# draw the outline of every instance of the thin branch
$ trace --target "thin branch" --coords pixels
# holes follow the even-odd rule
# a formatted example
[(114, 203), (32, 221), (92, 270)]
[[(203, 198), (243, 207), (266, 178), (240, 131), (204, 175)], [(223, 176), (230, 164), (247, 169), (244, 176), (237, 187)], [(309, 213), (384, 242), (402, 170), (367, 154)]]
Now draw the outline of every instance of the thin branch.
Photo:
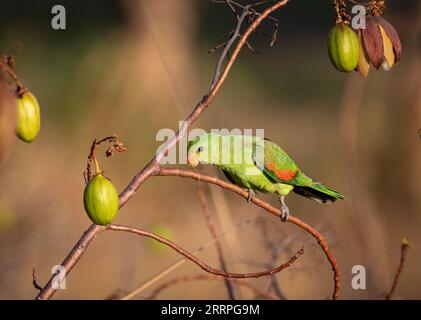
[[(186, 276), (174, 278), (157, 287), (146, 299), (151, 300), (156, 299), (158, 295), (162, 293), (165, 290), (169, 288), (178, 284), (189, 282), (200, 281), (224, 281), (227, 279), (221, 276), (209, 275), (195, 275), (191, 276)], [(237, 279), (230, 279), (230, 281), (239, 285), (247, 288), (254, 292), (258, 296), (266, 298), (272, 300), (278, 300), (277, 296), (269, 292), (266, 292), (262, 290), (257, 288), (251, 284), (243, 280)]]
[[(217, 65), (215, 69), (214, 77), (209, 91), (211, 92), (221, 78), (221, 70), (225, 59), (229, 54), (229, 50), (240, 35), (241, 26), (242, 26), (244, 19), (251, 13), (247, 10), (249, 9), (244, 9), (243, 13), (238, 17), (238, 22), (236, 27), (232, 35), (226, 43), (218, 61)], [(229, 63), (230, 62), (228, 62), (227, 67)]]
[(237, 19), (237, 21), (240, 21), (240, 17), (237, 12), (237, 11), (234, 7), (234, 6), (231, 2), (230, 0), (225, 0), (225, 2), (230, 8), (233, 13)]
[(401, 243), (401, 248), (400, 263), (394, 278), (394, 280), (391, 288), (385, 299), (386, 300), (390, 300), (393, 296), (394, 294), (405, 264), (406, 256), (409, 248), (411, 248), (411, 244), (408, 240), (408, 239), (404, 238)]
[[(212, 237), (215, 241), (215, 245), (217, 253), (221, 268), (224, 271), (226, 271), (226, 264), (222, 247), (217, 235), (216, 229), (214, 223), (210, 214), (208, 205), (204, 189), (203, 183), (199, 181), (198, 184), (197, 191), (202, 211), (204, 217), (209, 231)], [(225, 278), (224, 282), (227, 289), (228, 296), (231, 301), (235, 299), (233, 287), (230, 282), (230, 280)]]
[[(227, 42), (227, 40), (225, 40), (225, 41), (208, 50), (208, 54), (212, 54), (212, 53), (221, 48), (226, 46)], [(232, 30), (226, 35), (221, 36), (224, 37), (225, 37), (229, 39), (231, 38), (234, 32), (234, 30)]]
[[(325, 254), (330, 264), (334, 273), (333, 279), (334, 281), (334, 288), (332, 298), (334, 299), (338, 299), (340, 290), (340, 271), (337, 263), (323, 235), (318, 231), (298, 218), (290, 215), (287, 221), (292, 223), (306, 231), (314, 237)], [(161, 168), (157, 175), (162, 176), (174, 176), (193, 179), (214, 184), (225, 189), (236, 193), (246, 199), (248, 199), (249, 193), (245, 190), (228, 182), (218, 179), (219, 178), (203, 175), (192, 171), (170, 168)], [(280, 209), (275, 207), (264, 201), (254, 196), (251, 202), (264, 209), (268, 212), (280, 218), (281, 214)]]
[(208, 265), (204, 262), (188, 251), (179, 246), (173, 242), (167, 239), (153, 233), (137, 228), (129, 226), (113, 225), (105, 226), (106, 230), (124, 232), (132, 233), (153, 239), (163, 244), (168, 246), (178, 253), (182, 255), (197, 265), (206, 272), (216, 275), (228, 278), (246, 279), (247, 278), (258, 278), (270, 275), (279, 272), (292, 265), (304, 252), (303, 248), (298, 251), (295, 255), (290, 258), (288, 262), (284, 263), (273, 269), (259, 272), (251, 273), (235, 273), (225, 272), (212, 267)]
[[(245, 18), (250, 25), (252, 23), (255, 17), (261, 16), (261, 13), (257, 11), (257, 10), (253, 8), (272, 1), (263, 1), (246, 5), (243, 5), (235, 1), (229, 0), (224, 0), (220, 1), (216, 0), (212, 0), (210, 2), (227, 4), (236, 17), (237, 21), (241, 22)], [(253, 32), (257, 34), (270, 39), (270, 46), (272, 47), (275, 43), (277, 39), (277, 35), (279, 26), (277, 19), (269, 15), (267, 19), (273, 23), (274, 29), (271, 37), (266, 34), (259, 33), (256, 28)], [(229, 58), (229, 48), (232, 43), (230, 45), (227, 40), (225, 42), (216, 46), (207, 52), (212, 53), (219, 48), (224, 47), (224, 52), (221, 56), (221, 58), (225, 56)], [(258, 54), (258, 51), (255, 50), (249, 41), (246, 41), (246, 47), (250, 50), (252, 54)], [(222, 67), (223, 59), (219, 61), (216, 71), (215, 78), (216, 80), (219, 75), (219, 71)], [(241, 39), (242, 35), (240, 32), (240, 29), (230, 32), (230, 35), (237, 33), (236, 37)], [(242, 9), (245, 16), (239, 16), (235, 7)], [(235, 40), (235, 37), (233, 37), (229, 40)]]

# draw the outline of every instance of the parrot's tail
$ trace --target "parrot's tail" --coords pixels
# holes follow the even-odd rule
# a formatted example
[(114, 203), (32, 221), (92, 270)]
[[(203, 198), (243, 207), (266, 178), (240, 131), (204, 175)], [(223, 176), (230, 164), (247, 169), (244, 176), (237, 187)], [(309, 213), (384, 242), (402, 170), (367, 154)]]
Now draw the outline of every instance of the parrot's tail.
[(316, 201), (320, 203), (329, 203), (334, 202), (339, 199), (345, 199), (345, 196), (340, 193), (330, 189), (322, 184), (318, 182), (314, 182), (309, 186), (294, 186), (293, 191), (298, 194)]

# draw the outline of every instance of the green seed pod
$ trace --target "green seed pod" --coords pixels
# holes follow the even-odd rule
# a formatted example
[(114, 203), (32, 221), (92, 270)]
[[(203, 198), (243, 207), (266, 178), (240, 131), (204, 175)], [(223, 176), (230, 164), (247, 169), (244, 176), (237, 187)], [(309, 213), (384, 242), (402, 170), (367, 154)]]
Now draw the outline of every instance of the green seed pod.
[(332, 28), (328, 36), (328, 48), (329, 56), (332, 62), (336, 69), (342, 72), (349, 72), (353, 70), (357, 67), (359, 59), (360, 49), (359, 40), (357, 35), (350, 27), (345, 24), (340, 24)]
[(16, 132), (18, 137), (25, 142), (30, 143), (34, 141), (38, 134), (40, 129), (40, 109), (39, 104), (36, 98), (30, 91), (24, 93), (21, 97), (17, 99), (17, 127)]
[(90, 182), (86, 185), (84, 193), (84, 206), (88, 215), (93, 222), (99, 225), (108, 225), (114, 220), (119, 208), (119, 197), (115, 188), (111, 182), (101, 174), (98, 174), (92, 178)]

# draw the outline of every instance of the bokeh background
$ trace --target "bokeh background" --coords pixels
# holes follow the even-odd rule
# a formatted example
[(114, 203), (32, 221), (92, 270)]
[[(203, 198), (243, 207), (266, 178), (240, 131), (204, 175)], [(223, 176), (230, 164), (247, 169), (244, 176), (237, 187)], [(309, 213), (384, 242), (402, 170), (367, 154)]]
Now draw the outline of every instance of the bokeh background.
[[(0, 52), (16, 51), (18, 75), (38, 97), (42, 110), (42, 130), (37, 140), (29, 146), (16, 140), (9, 155), (0, 168), (0, 299), (32, 299), (37, 292), (32, 285), (32, 268), (36, 267), (38, 280), (42, 285), (51, 276), (51, 267), (60, 263), (90, 223), (82, 205), (86, 159), (92, 139), (116, 134), (129, 146), (129, 152), (109, 159), (100, 157), (101, 166), (120, 191), (152, 156), (160, 144), (154, 137), (160, 128), (176, 128), (207, 90), (219, 53), (208, 54), (208, 50), (222, 41), (235, 24), (235, 18), (227, 7), (204, 0), (121, 0), (61, 1), (67, 10), (67, 30), (52, 30), (51, 25), (53, 0), (3, 3), (0, 13)], [(386, 17), (398, 29), (403, 45), (402, 62), (389, 72), (372, 71), (366, 81), (355, 73), (347, 75), (337, 72), (330, 63), (326, 48), (326, 36), (334, 21), (331, 1), (293, 1), (274, 15), (279, 21), (278, 41), (271, 49), (266, 38), (254, 37), (252, 42), (259, 55), (244, 49), (215, 102), (195, 126), (206, 129), (216, 128), (265, 129), (266, 136), (283, 146), (305, 172), (347, 195), (349, 199), (326, 207), (293, 194), (287, 199), (291, 212), (324, 233), (339, 263), (342, 273), (342, 299), (378, 299), (389, 290), (399, 261), (401, 238), (407, 237), (413, 242), (395, 299), (421, 299), (421, 234), (419, 230), (421, 223), (421, 140), (418, 131), (421, 127), (421, 2), (413, 0), (389, 0)], [(205, 186), (209, 209), (219, 232), (227, 231), (221, 239), (229, 272), (259, 271), (287, 259), (303, 245), (306, 253), (291, 267), (275, 277), (283, 297), (290, 299), (327, 299), (332, 293), (332, 273), (323, 253), (313, 239), (293, 225), (285, 224), (235, 195), (213, 186)], [(140, 286), (180, 259), (177, 254), (131, 234), (103, 233), (95, 240), (67, 279), (67, 288), (55, 294), (57, 299), (102, 299), (121, 296)], [(133, 199), (120, 211), (116, 223), (136, 226), (162, 234), (192, 251), (209, 242), (211, 237), (204, 221), (197, 193), (197, 183), (192, 180), (156, 177), (147, 181)], [(177, 285), (163, 292), (158, 298), (183, 299), (225, 299), (227, 295), (223, 282), (201, 281)], [(199, 268), (188, 261), (134, 297), (142, 300), (161, 284), (178, 276), (200, 274)], [(365, 265), (367, 272), (367, 290), (354, 290), (351, 286), (353, 265)], [(212, 266), (219, 265), (214, 245), (198, 255)], [(272, 290), (269, 278), (247, 280), (261, 290)], [(235, 298), (255, 298), (251, 292), (235, 285)], [(214, 168), (202, 168), (203, 172), (221, 176)], [(271, 33), (272, 24), (266, 23), (261, 31)], [(272, 204), (277, 204), (275, 197), (265, 196)]]

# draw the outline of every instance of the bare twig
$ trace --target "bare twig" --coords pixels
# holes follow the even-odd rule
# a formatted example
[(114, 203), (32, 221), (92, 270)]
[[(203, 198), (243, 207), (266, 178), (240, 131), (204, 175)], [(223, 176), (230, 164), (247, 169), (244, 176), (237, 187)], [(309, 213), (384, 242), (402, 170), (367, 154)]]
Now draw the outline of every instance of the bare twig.
[[(212, 82), (211, 89), (219, 77), (220, 73), (225, 57), (229, 57), (229, 52), (230, 48), (237, 38), (242, 38), (243, 36), (240, 32), (244, 20), (246, 19), (250, 25), (254, 22), (254, 17), (259, 17), (263, 14), (253, 8), (269, 2), (271, 1), (264, 1), (253, 3), (246, 5), (241, 4), (235, 1), (229, 0), (211, 0), (211, 2), (224, 4), (228, 5), (231, 10), (235, 15), (238, 22), (236, 29), (229, 33), (229, 39), (223, 43), (216, 46), (207, 52), (212, 53), (219, 48), (224, 47), (224, 49), (221, 55), (217, 65), (214, 77), (214, 81)], [(270, 46), (272, 47), (276, 41), (278, 29), (279, 25), (277, 19), (269, 15), (266, 18), (273, 23), (274, 27), (274, 31), (270, 39), (271, 39)], [(254, 54), (258, 53), (253, 47), (249, 41), (245, 41), (245, 44), (252, 53)], [(237, 7), (243, 10), (240, 16), (235, 8)], [(254, 29), (253, 32), (257, 33), (257, 29)]]
[[(340, 271), (336, 261), (331, 250), (330, 250), (326, 241), (321, 233), (309, 225), (297, 218), (291, 215), (287, 220), (303, 229), (314, 237), (324, 252), (331, 266), (334, 273), (334, 288), (332, 298), (336, 300), (339, 296), (340, 286), (339, 279), (340, 281)], [(225, 189), (236, 193), (247, 200), (249, 195), (247, 191), (237, 186), (214, 177), (204, 175), (191, 171), (169, 168), (161, 168), (157, 175), (162, 176), (175, 176), (194, 179), (198, 181), (202, 181), (214, 184)], [(279, 209), (256, 197), (254, 197), (251, 202), (264, 209), (268, 212), (280, 218), (281, 213)]]
[(36, 276), (36, 268), (34, 267), (32, 271), (32, 283), (35, 289), (39, 290), (40, 292), (42, 289), (42, 287), (38, 284)]
[[(238, 17), (238, 21), (237, 25), (235, 29), (232, 33), (232, 35), (226, 43), (222, 52), (219, 58), (217, 65), (215, 69), (214, 77), (209, 91), (212, 92), (218, 82), (220, 81), (221, 77), (221, 71), (225, 58), (229, 55), (229, 51), (232, 46), (236, 40), (240, 37), (240, 33), (241, 27), (246, 16), (250, 14), (248, 8), (243, 11), (242, 15)], [(232, 61), (232, 56), (231, 58), (228, 62), (226, 68), (229, 66), (230, 61)]]
[[(178, 284), (189, 282), (198, 281), (224, 281), (227, 279), (221, 276), (209, 275), (194, 275), (192, 276), (187, 276), (179, 277), (172, 279), (157, 287), (147, 298), (149, 300), (155, 299), (163, 291), (169, 288)], [(238, 279), (230, 279), (230, 281), (239, 285), (247, 288), (254, 292), (258, 296), (268, 299), (273, 300), (278, 300), (277, 296), (269, 292), (266, 292), (257, 288), (248, 282)]]
[(393, 296), (394, 294), (405, 264), (406, 257), (408, 249), (412, 246), (408, 239), (404, 238), (401, 243), (401, 250), (400, 261), (399, 266), (395, 275), (393, 283), (391, 288), (385, 299), (390, 300)]
[[(198, 194), (203, 215), (205, 219), (208, 229), (212, 237), (215, 241), (215, 245), (217, 252), (218, 257), (222, 271), (226, 271), (226, 264), (222, 247), (220, 242), (218, 238), (214, 223), (210, 214), (208, 205), (206, 197), (204, 190), (203, 183), (199, 181), (197, 189)], [(233, 286), (231, 285), (230, 280), (225, 278), (224, 282), (227, 289), (228, 296), (230, 300), (235, 300)]]
[[(223, 42), (208, 50), (208, 54), (211, 54), (217, 50), (221, 48), (226, 46), (227, 42), (227, 40)], [(227, 37), (229, 39), (231, 38), (234, 32), (234, 30), (231, 30), (227, 35), (223, 35), (223, 37)]]
[[(244, 5), (238, 2), (231, 0), (211, 0), (211, 2), (216, 3), (223, 4), (227, 4), (231, 9), (233, 11), (237, 18), (238, 21), (239, 17), (235, 8), (233, 7), (235, 6), (243, 10), (249, 10), (252, 14), (256, 16), (260, 16), (262, 14), (255, 9), (255, 8), (259, 6), (273, 2), (275, 1), (271, 0), (262, 1), (254, 3), (253, 3), (246, 5)], [(267, 18), (267, 19), (274, 22), (277, 22), (278, 20), (270, 15)]]

